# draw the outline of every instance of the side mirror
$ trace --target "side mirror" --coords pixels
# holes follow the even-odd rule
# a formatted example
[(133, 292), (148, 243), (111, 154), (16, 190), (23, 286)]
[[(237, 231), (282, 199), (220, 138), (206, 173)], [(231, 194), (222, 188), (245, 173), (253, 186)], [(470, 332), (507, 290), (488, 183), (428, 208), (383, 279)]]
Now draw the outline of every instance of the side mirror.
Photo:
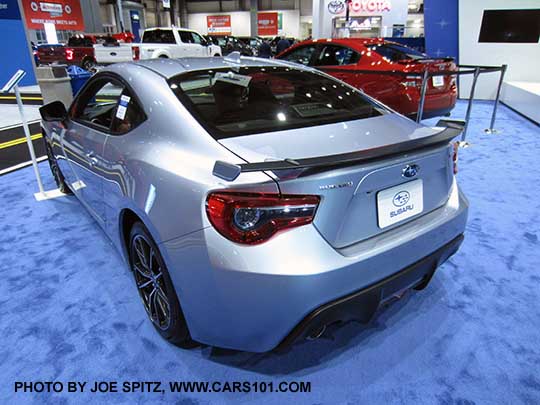
[(54, 101), (39, 108), (40, 114), (43, 120), (47, 122), (58, 121), (63, 121), (67, 119), (68, 115), (67, 111), (64, 105), (61, 101)]

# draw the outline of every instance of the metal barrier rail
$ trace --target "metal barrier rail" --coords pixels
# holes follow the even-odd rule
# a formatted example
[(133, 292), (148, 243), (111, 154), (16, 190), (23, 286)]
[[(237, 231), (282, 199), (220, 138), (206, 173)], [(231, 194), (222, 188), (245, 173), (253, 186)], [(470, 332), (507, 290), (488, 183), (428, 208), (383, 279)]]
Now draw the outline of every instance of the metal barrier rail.
[(422, 119), (427, 91), (428, 81), (431, 77), (438, 76), (452, 76), (473, 75), (473, 80), (469, 96), (464, 128), (462, 134), (460, 145), (464, 147), (468, 146), (466, 139), (468, 124), (470, 118), (476, 85), (478, 78), (480, 74), (500, 72), (500, 76), (496, 96), (494, 107), (489, 128), (484, 131), (487, 133), (497, 133), (497, 130), (494, 128), (499, 100), (502, 85), (507, 68), (506, 64), (499, 66), (459, 65), (457, 65), (458, 71), (445, 71), (429, 72), (427, 69), (423, 72), (383, 71), (378, 71), (359, 69), (351, 69), (321, 68), (325, 72), (360, 73), (360, 74), (383, 75), (411, 77), (422, 77), (421, 95), (418, 107), (417, 120), (419, 123)]

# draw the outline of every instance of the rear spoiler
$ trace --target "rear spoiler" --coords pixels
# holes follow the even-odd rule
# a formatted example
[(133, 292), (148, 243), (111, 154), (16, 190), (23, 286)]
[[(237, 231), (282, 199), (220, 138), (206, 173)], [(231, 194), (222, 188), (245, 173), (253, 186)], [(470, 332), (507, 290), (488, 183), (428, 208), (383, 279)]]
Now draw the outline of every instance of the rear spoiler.
[(423, 148), (448, 143), (463, 132), (465, 121), (443, 119), (438, 122), (436, 126), (441, 127), (446, 127), (443, 131), (427, 137), (409, 140), (405, 142), (359, 151), (319, 157), (299, 159), (297, 160), (289, 159), (251, 163), (237, 164), (233, 164), (222, 161), (216, 161), (212, 172), (214, 176), (229, 181), (235, 180), (241, 173), (265, 171), (273, 171), (312, 168), (318, 168), (338, 165), (364, 163), (372, 160), (390, 156)]

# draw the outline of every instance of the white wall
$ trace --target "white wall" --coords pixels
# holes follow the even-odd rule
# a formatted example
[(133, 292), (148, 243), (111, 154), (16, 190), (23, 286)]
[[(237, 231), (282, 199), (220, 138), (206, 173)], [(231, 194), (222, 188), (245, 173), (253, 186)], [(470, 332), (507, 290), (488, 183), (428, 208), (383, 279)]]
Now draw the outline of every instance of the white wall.
[[(203, 13), (196, 13), (188, 14), (188, 27), (197, 31), (203, 34), (207, 34), (207, 21), (206, 17), (209, 15), (231, 15), (231, 34), (235, 36), (250, 36), (250, 11), (241, 11), (243, 12)], [(283, 29), (279, 34), (297, 38), (300, 37), (300, 14), (299, 10), (264, 10), (264, 12), (271, 12), (273, 11), (282, 13), (283, 17)]]
[[(382, 16), (382, 36), (392, 36), (392, 28), (394, 24), (407, 24), (408, 6), (408, 0), (389, 0), (391, 7), (390, 11), (362, 12), (355, 12), (351, 11), (350, 16)], [(313, 0), (313, 38), (328, 38), (332, 36), (333, 18), (345, 16), (345, 12), (338, 15), (331, 14), (328, 10), (328, 4), (333, 0)]]
[[(481, 24), (484, 9), (523, 9), (540, 7), (540, 0), (459, 0), (459, 58), (460, 64), (471, 65), (495, 65), (508, 64), (508, 70), (504, 81), (527, 81), (540, 82), (540, 44), (492, 43), (478, 43)], [(495, 99), (498, 75), (494, 73), (480, 75), (475, 94), (475, 98), (484, 99)], [(471, 76), (462, 76), (460, 80), (460, 97), (468, 97), (470, 90)]]
[(204, 13), (198, 13), (188, 14), (188, 27), (197, 31), (202, 34), (207, 34), (207, 15), (231, 15), (231, 34), (235, 36), (250, 36), (250, 14), (249, 10), (244, 12)]

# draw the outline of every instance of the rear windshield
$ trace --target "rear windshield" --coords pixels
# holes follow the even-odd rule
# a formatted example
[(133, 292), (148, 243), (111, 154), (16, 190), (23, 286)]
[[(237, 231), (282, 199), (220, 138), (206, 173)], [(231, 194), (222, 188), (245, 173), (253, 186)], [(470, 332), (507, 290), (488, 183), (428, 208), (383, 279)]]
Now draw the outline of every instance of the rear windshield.
[(424, 59), (428, 58), (428, 55), (408, 47), (395, 44), (384, 44), (380, 45), (374, 45), (371, 49), (376, 52), (380, 55), (389, 60), (395, 62), (405, 60), (417, 60)]
[(338, 81), (319, 74), (292, 68), (266, 66), (268, 67), (237, 67), (187, 73), (172, 78), (169, 82), (171, 89), (203, 127), (216, 139), (259, 133), (320, 125), (344, 121), (363, 119), (378, 116), (385, 113), (384, 109), (369, 100), (359, 92)]

